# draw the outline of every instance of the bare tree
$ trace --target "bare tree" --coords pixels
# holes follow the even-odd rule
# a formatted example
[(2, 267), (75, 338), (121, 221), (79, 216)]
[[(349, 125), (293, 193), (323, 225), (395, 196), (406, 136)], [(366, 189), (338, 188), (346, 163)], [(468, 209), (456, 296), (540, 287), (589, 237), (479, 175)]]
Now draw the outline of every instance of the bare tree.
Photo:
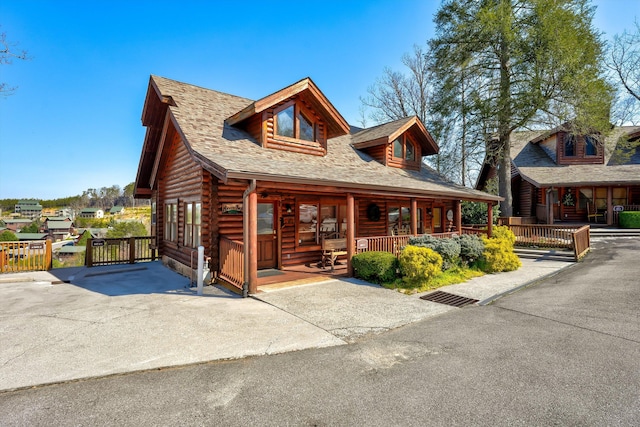
[(635, 32), (624, 31), (622, 34), (615, 36), (610, 47), (607, 64), (614, 74), (613, 78), (620, 87), (613, 113), (613, 119), (620, 125), (627, 123), (634, 124), (640, 122), (640, 24), (636, 20), (635, 27)]
[[(0, 64), (4, 65), (11, 64), (14, 59), (18, 59), (23, 60), (29, 59), (26, 51), (17, 51), (13, 49), (18, 45), (15, 43), (10, 43), (6, 37), (6, 33), (2, 32), (0, 35)], [(0, 94), (5, 95), (9, 95), (17, 88), (7, 86), (6, 82), (0, 82)]]

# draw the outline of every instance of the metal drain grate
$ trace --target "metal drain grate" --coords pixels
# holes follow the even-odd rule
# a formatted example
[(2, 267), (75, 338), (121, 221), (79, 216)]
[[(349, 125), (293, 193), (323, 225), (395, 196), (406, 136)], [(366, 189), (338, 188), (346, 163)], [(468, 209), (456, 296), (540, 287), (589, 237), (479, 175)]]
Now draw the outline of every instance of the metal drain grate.
[(472, 304), (479, 302), (479, 300), (474, 299), (460, 296), (448, 293), (441, 291), (437, 291), (420, 297), (420, 299), (453, 306), (461, 308), (467, 305)]

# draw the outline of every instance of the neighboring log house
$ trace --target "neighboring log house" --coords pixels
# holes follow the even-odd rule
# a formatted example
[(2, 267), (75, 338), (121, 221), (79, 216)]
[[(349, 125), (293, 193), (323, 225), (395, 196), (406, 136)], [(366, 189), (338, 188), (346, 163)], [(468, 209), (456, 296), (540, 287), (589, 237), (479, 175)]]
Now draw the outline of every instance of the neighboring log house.
[[(589, 135), (575, 134), (568, 123), (552, 130), (515, 132), (511, 136), (512, 180), (513, 211), (515, 216), (531, 218), (534, 222), (551, 224), (561, 222), (597, 222), (610, 225), (617, 223), (617, 213), (622, 210), (640, 210), (640, 153), (638, 141), (640, 137), (640, 127), (616, 127), (605, 137), (597, 134)], [(486, 163), (481, 170), (476, 188), (484, 188), (488, 180), (496, 176), (495, 168)]]
[(461, 231), (461, 200), (484, 202), (490, 206), (500, 201), (499, 197), (457, 185), (445, 179), (423, 163), (421, 158), (438, 153), (438, 146), (417, 117), (410, 117), (366, 129), (351, 127), (313, 82), (307, 78), (259, 100), (255, 101), (159, 77), (151, 76), (141, 121), (147, 129), (135, 185), (135, 197), (152, 199), (152, 234), (157, 237), (158, 249), (163, 261), (175, 268), (194, 269), (194, 249), (202, 245), (210, 258), (212, 272), (220, 272), (222, 264), (231, 263), (232, 252), (239, 253), (244, 269), (243, 283), (235, 283), (252, 293), (257, 291), (257, 273), (259, 269), (285, 269), (290, 266), (320, 261), (321, 238), (326, 235), (346, 237), (347, 262), (355, 252), (356, 239), (364, 237)]

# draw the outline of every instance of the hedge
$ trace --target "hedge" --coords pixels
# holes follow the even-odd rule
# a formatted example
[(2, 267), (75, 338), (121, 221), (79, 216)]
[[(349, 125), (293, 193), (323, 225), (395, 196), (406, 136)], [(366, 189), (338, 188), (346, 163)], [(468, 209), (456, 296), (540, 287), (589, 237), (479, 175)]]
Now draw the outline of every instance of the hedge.
[(356, 278), (357, 277), (370, 282), (379, 284), (392, 282), (397, 276), (396, 272), (398, 268), (398, 261), (395, 255), (387, 252), (373, 251), (368, 251), (353, 256), (352, 264)]
[(624, 211), (619, 213), (619, 228), (640, 228), (640, 211)]

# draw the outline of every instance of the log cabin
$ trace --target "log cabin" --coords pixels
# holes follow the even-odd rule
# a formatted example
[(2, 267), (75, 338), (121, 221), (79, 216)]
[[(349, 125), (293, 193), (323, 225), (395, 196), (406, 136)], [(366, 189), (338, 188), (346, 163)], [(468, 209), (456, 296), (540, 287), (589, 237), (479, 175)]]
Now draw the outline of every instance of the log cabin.
[(253, 100), (151, 75), (142, 115), (142, 125), (147, 127), (135, 183), (135, 198), (151, 198), (152, 214), (152, 235), (156, 236), (158, 254), (168, 266), (188, 274), (194, 267), (194, 251), (201, 244), (210, 260), (210, 268), (216, 277), (241, 289), (244, 294), (257, 292), (257, 273), (263, 269), (286, 269), (292, 266), (320, 261), (323, 236), (337, 236), (346, 239), (347, 264), (356, 250), (356, 238), (461, 231), (461, 200), (484, 202), (490, 207), (500, 201), (500, 197), (452, 183), (423, 163), (423, 157), (438, 153), (438, 146), (421, 121), (414, 116), (364, 129), (350, 126), (309, 77), (258, 100)]
[[(511, 165), (513, 213), (518, 217), (531, 218), (533, 222), (551, 224), (564, 222), (585, 223), (616, 224), (618, 212), (624, 210), (640, 210), (640, 127), (632, 126), (615, 127), (605, 136), (596, 133), (587, 135), (573, 131), (569, 122), (550, 130), (515, 132), (511, 134)], [(496, 176), (496, 169), (485, 161), (475, 188), (484, 189), (489, 180)]]

